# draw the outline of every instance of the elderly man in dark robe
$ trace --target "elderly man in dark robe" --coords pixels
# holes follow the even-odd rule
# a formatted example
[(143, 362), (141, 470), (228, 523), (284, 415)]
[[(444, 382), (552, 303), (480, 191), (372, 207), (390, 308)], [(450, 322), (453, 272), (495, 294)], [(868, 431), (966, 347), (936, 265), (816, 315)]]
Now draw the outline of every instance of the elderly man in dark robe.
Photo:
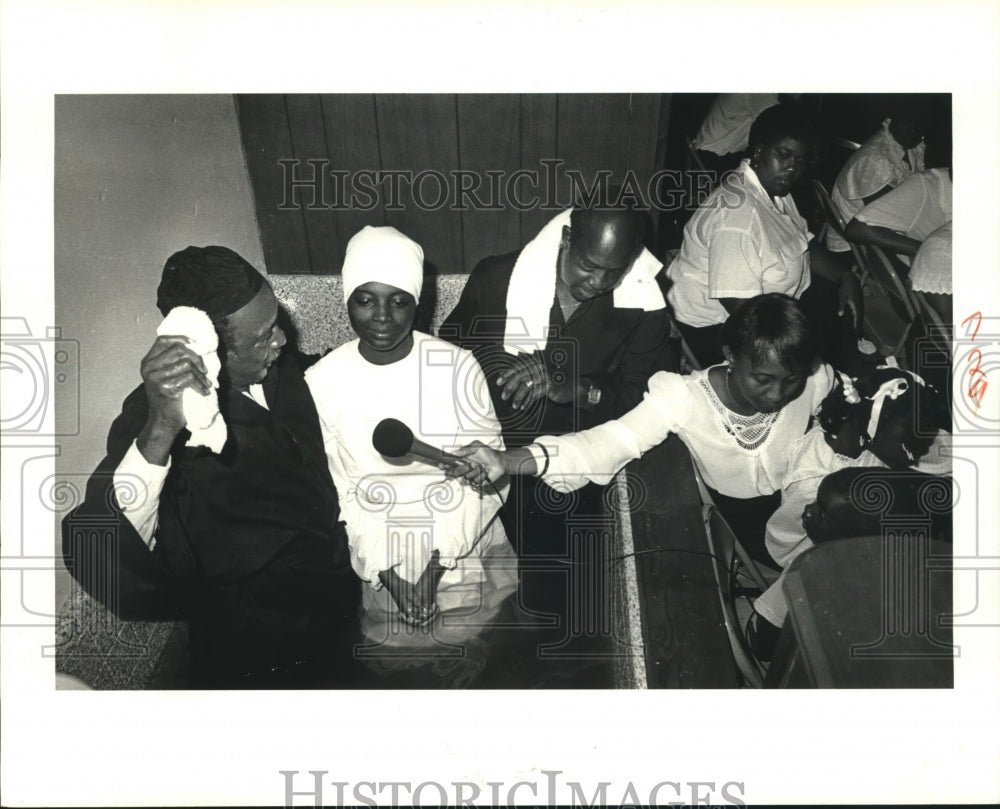
[[(125, 619), (188, 619), (191, 631), (192, 685), (201, 687), (342, 686), (353, 678), (352, 651), (358, 629), (359, 583), (352, 569), (336, 491), (329, 474), (315, 406), (303, 378), (304, 356), (284, 349), (286, 337), (278, 323), (278, 303), (263, 276), (233, 251), (222, 247), (188, 247), (166, 261), (156, 305), (165, 316), (178, 305), (198, 308), (208, 315), (219, 337), (218, 408), (225, 423), (226, 439), (219, 452), (195, 444), (185, 421), (184, 390), (213, 393), (203, 358), (193, 351), (188, 336), (161, 334), (141, 362), (142, 384), (128, 396), (107, 437), (107, 455), (88, 482), (86, 500), (63, 521), (63, 548), (68, 569), (89, 593)], [(86, 525), (96, 519), (113, 523), (111, 531), (89, 532)], [(129, 488), (140, 492), (136, 498), (118, 497)]]

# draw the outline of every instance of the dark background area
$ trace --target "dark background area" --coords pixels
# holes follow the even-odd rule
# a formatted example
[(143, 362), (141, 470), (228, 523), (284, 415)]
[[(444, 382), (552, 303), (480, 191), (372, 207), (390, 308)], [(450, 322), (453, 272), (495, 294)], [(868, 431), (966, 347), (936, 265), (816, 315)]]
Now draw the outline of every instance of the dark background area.
[[(347, 241), (365, 225), (394, 225), (424, 247), (428, 272), (467, 273), (482, 258), (515, 250), (528, 242), (555, 212), (538, 208), (520, 210), (496, 196), (498, 210), (455, 210), (450, 199), (432, 211), (415, 205), (407, 184), (400, 186), (399, 207), (388, 205), (387, 183), (382, 185), (367, 211), (338, 200), (335, 181), (329, 179), (318, 202), (310, 191), (298, 192), (294, 205), (281, 206), (288, 193), (288, 170), (279, 161), (296, 161), (295, 178), (309, 179), (315, 169), (347, 172), (436, 171), (450, 178), (455, 171), (469, 172), (485, 180), (476, 196), (490, 202), (486, 171), (500, 172), (505, 180), (521, 169), (540, 173), (538, 197), (569, 206), (572, 192), (566, 170), (578, 171), (587, 185), (604, 169), (620, 184), (630, 172), (645, 194), (651, 175), (663, 169), (678, 171), (685, 194), (663, 210), (652, 210), (648, 246), (659, 256), (681, 244), (683, 227), (698, 201), (686, 174), (690, 156), (684, 139), (694, 136), (714, 98), (714, 93), (614, 94), (298, 94), (238, 95), (235, 102), (268, 272), (276, 274), (339, 274)], [(951, 164), (952, 115), (950, 94), (804, 94), (799, 102), (815, 116), (821, 136), (862, 142), (879, 129), (883, 119), (900, 101), (923, 114), (928, 168)], [(829, 187), (850, 152), (820, 137), (811, 174)], [(817, 221), (814, 198), (804, 183), (793, 195), (807, 221)], [(430, 178), (422, 187), (425, 200), (439, 197), (438, 183)], [(543, 159), (562, 161), (549, 184)], [(517, 187), (530, 199), (532, 186), (522, 181)]]

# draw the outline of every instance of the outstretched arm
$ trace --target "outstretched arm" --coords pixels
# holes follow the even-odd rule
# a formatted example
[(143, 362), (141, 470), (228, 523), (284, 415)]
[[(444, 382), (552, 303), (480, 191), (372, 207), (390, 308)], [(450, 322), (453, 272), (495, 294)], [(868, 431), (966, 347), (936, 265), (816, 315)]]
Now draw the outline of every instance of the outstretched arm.
[(921, 242), (883, 226), (869, 225), (855, 218), (847, 226), (845, 233), (849, 240), (861, 244), (872, 244), (894, 253), (910, 256), (914, 256), (919, 248)]
[(540, 470), (531, 451), (527, 446), (503, 451), (492, 448), (476, 440), (468, 445), (455, 450), (453, 454), (473, 463), (453, 466), (445, 472), (448, 477), (461, 477), (477, 489), (481, 489), (487, 481), (494, 483), (501, 478), (508, 475), (535, 475)]
[(474, 460), (477, 464), (470, 470), (463, 465), (455, 474), (478, 486), (484, 485), (486, 480), (494, 481), (506, 474), (528, 474), (539, 475), (554, 487), (567, 491), (577, 489), (590, 482), (606, 485), (619, 469), (661, 442), (689, 418), (692, 406), (690, 392), (684, 378), (672, 373), (660, 372), (650, 378), (648, 393), (641, 403), (619, 419), (613, 420), (582, 432), (555, 437), (545, 436), (525, 447), (499, 453), (476, 442), (455, 451), (456, 455)]

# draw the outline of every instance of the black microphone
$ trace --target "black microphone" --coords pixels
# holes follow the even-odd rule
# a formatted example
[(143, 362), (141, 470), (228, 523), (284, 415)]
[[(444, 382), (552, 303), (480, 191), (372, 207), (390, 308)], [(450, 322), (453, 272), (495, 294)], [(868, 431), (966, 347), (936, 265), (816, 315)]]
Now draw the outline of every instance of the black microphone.
[(400, 458), (409, 454), (427, 463), (434, 465), (455, 466), (465, 460), (445, 452), (421, 441), (414, 437), (412, 430), (399, 420), (388, 418), (382, 420), (375, 428), (372, 435), (373, 446), (382, 455), (391, 458)]

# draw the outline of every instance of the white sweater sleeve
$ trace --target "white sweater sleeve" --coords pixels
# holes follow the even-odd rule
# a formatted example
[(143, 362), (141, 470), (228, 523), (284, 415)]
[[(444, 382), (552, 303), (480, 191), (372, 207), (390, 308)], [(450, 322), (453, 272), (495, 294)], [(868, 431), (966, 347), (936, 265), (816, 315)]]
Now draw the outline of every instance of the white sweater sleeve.
[[(605, 486), (619, 469), (660, 443), (673, 431), (686, 422), (691, 408), (691, 395), (684, 378), (674, 373), (658, 372), (649, 380), (649, 389), (641, 403), (622, 417), (582, 432), (558, 437), (545, 435), (536, 442), (548, 451), (550, 461), (542, 479), (555, 490), (570, 491), (580, 488), (590, 481)], [(533, 452), (537, 462), (540, 454)], [(538, 462), (544, 466), (544, 457)]]

